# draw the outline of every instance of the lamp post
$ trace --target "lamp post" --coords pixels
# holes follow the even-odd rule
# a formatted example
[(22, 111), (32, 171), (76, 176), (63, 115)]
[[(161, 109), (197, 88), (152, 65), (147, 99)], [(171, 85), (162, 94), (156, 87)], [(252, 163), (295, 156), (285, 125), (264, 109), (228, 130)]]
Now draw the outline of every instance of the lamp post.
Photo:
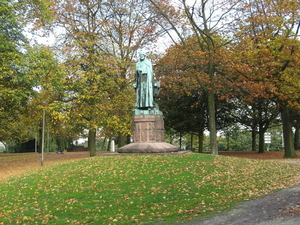
[(46, 109), (45, 109), (48, 103), (44, 101), (45, 102), (42, 102), (43, 107), (43, 111), (42, 126), (42, 136), (41, 151), (41, 166), (45, 165), (44, 164), (44, 147), (45, 131), (45, 117)]
[(42, 136), (41, 151), (42, 156), (41, 159), (41, 166), (45, 165), (44, 164), (44, 140), (45, 124), (45, 108), (43, 108), (43, 114), (42, 129)]

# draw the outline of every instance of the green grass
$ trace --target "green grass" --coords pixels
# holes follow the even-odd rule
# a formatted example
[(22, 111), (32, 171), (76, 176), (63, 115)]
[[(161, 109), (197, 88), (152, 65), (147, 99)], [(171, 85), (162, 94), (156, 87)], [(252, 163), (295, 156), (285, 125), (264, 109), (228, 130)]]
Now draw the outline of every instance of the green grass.
[(9, 180), (0, 186), (0, 224), (117, 224), (165, 224), (171, 221), (190, 219), (195, 217), (204, 216), (227, 209), (237, 202), (268, 193), (274, 190), (292, 185), (299, 170), (299, 166), (280, 163), (276, 163), (203, 154), (186, 154), (184, 155), (141, 155), (121, 156), (101, 156), (53, 166), (44, 167)]

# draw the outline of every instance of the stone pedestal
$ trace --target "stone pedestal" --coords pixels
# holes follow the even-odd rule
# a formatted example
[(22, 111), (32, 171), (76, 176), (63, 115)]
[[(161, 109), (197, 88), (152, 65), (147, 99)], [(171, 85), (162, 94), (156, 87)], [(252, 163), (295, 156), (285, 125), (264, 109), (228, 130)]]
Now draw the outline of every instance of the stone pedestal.
[(163, 117), (160, 115), (134, 115), (133, 120), (133, 142), (136, 143), (141, 142), (139, 143), (148, 142), (163, 142), (164, 140), (164, 124)]
[(133, 133), (133, 143), (129, 144), (118, 149), (118, 153), (149, 153), (172, 152), (180, 151), (179, 147), (164, 142), (164, 124), (163, 117), (161, 112), (156, 110), (157, 111), (135, 111), (133, 118), (133, 123), (132, 127)]

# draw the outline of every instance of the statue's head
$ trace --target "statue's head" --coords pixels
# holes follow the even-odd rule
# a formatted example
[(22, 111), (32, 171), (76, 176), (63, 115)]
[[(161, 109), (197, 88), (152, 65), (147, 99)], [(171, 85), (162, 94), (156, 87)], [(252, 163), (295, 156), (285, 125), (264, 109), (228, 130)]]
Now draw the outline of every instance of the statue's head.
[(146, 56), (146, 53), (141, 51), (139, 54), (141, 60), (144, 60)]

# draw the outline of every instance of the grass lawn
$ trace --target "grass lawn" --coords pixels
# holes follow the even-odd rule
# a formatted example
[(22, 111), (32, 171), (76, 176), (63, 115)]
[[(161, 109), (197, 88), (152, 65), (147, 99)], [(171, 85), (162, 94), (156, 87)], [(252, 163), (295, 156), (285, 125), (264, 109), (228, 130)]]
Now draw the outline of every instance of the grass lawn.
[(298, 181), (300, 165), (271, 162), (259, 160), (203, 154), (187, 154), (182, 155), (139, 155), (117, 156), (100, 156), (63, 163), (49, 165), (33, 169), (27, 172), (4, 181), (0, 185), (0, 224), (144, 224), (171, 224), (175, 221), (189, 219), (200, 216), (204, 216), (227, 209), (237, 202), (269, 193), (275, 190), (295, 185)]

